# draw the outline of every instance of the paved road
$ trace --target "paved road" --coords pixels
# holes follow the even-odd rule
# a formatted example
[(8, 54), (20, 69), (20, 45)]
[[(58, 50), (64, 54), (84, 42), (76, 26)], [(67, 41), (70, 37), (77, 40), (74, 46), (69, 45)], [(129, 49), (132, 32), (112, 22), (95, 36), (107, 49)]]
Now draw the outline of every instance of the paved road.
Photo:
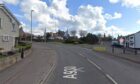
[(30, 56), (29, 56), (12, 66), (5, 70), (0, 72), (0, 84), (41, 84), (42, 80), (45, 80), (44, 77), (45, 79), (48, 73), (55, 61), (55, 51), (51, 50), (53, 49), (48, 48), (46, 44), (38, 43), (33, 43), (33, 50)]
[[(44, 44), (40, 43), (34, 43), (33, 46), (33, 53), (29, 56), (24, 59), (13, 66), (5, 70), (0, 72), (0, 84), (140, 84), (140, 65), (129, 61), (125, 60), (112, 56), (108, 56), (100, 53), (94, 52), (88, 49), (79, 47), (78, 46), (61, 44), (53, 43)], [(47, 78), (49, 72), (51, 67), (52, 67), (55, 62), (57, 59), (55, 67), (52, 72), (53, 73), (49, 74), (49, 78)]]
[(58, 59), (55, 69), (51, 75), (49, 79), (45, 84), (140, 84), (140, 65), (132, 62), (115, 57), (111, 56), (108, 56), (100, 53), (94, 52), (88, 49), (79, 47), (78, 46), (59, 44), (49, 44), (48, 46), (56, 50)]

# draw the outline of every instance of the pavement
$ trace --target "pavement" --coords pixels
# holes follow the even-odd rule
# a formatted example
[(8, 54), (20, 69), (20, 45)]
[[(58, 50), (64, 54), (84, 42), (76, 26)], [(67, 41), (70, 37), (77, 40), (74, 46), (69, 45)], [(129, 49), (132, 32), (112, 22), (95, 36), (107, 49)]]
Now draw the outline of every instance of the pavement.
[(50, 79), (43, 84), (140, 84), (140, 65), (136, 63), (128, 61), (128, 60), (121, 59), (114, 56), (109, 55), (97, 52), (95, 52), (90, 49), (79, 47), (74, 45), (58, 44), (49, 44), (51, 48), (56, 50), (58, 59), (57, 64), (54, 70), (49, 78)]
[(0, 72), (0, 84), (43, 84), (41, 83), (45, 81), (47, 77), (50, 72), (51, 69), (55, 63), (56, 59), (56, 55), (55, 51), (47, 47), (47, 44), (43, 43), (33, 43), (32, 53), (24, 59), (20, 61), (14, 65)]
[(96, 45), (84, 44), (76, 45), (79, 46), (83, 47), (89, 49), (90, 49), (94, 51), (96, 51), (96, 50), (93, 49), (96, 47), (103, 47), (107, 50), (101, 51), (97, 51), (98, 52), (109, 55), (117, 57), (123, 59), (133, 62), (138, 63), (140, 64), (140, 51), (139, 49), (137, 55), (135, 55), (135, 51), (132, 49), (126, 49), (125, 54), (123, 53), (123, 49), (121, 48), (114, 48), (114, 53), (112, 52), (112, 48), (110, 44), (108, 42), (107, 44), (101, 45)]

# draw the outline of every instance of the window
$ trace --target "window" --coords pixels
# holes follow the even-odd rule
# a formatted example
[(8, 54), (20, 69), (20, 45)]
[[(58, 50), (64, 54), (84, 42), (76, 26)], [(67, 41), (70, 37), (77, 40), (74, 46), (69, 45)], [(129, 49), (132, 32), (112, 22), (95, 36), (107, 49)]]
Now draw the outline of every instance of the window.
[(9, 36), (5, 35), (4, 37), (3, 35), (3, 42), (8, 42), (9, 40)]
[(130, 39), (133, 39), (133, 37), (130, 37)]

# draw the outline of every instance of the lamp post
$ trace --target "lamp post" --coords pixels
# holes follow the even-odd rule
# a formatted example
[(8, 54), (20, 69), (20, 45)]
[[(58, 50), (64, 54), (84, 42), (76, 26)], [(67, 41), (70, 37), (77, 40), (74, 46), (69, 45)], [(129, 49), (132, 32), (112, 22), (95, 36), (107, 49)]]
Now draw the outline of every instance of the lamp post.
[(113, 31), (114, 33), (113, 27), (111, 31), (112, 31), (112, 41), (114, 39), (114, 35)]
[(32, 14), (34, 10), (31, 10), (31, 44), (32, 42)]
[(46, 28), (45, 26), (44, 35), (44, 42), (46, 43), (47, 40), (46, 35), (47, 37), (46, 32)]

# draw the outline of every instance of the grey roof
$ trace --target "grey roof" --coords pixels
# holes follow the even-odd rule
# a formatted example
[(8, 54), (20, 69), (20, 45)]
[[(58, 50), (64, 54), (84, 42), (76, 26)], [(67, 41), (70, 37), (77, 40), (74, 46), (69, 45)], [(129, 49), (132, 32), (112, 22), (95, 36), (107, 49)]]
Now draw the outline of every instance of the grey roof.
[(4, 8), (8, 14), (13, 18), (11, 19), (14, 19), (18, 24), (19, 26), (21, 24), (18, 20), (11, 12), (4, 4), (0, 4), (0, 7)]
[(134, 35), (138, 33), (140, 33), (140, 31), (137, 32), (132, 34), (127, 35), (126, 37)]

